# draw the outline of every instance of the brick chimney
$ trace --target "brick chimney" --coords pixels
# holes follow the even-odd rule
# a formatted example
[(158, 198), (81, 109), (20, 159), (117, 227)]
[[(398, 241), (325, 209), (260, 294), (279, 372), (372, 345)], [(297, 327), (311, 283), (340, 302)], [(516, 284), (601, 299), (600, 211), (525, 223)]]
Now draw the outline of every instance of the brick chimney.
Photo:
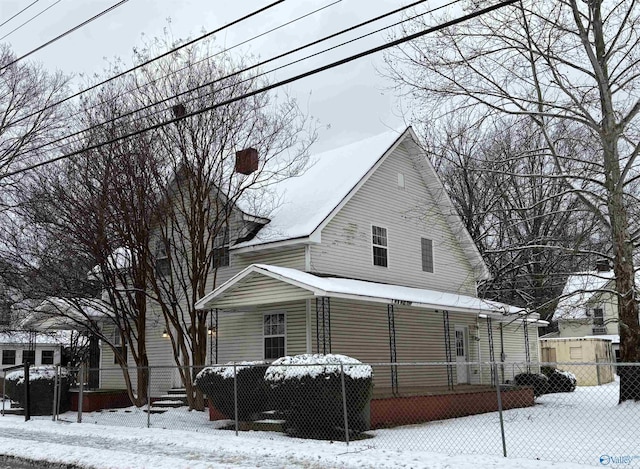
[(610, 271), (611, 267), (610, 266), (609, 260), (605, 259), (601, 259), (597, 261), (596, 262), (596, 271), (599, 272), (606, 272)]
[(248, 175), (254, 172), (258, 169), (258, 151), (254, 148), (247, 148), (236, 152), (236, 161), (235, 168), (236, 172), (246, 175)]

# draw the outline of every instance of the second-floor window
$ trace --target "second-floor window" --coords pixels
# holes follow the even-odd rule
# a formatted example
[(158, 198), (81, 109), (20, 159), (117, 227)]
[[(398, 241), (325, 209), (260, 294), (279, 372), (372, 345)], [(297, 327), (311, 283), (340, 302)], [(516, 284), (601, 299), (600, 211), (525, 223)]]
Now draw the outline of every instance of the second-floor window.
[(44, 365), (53, 365), (54, 363), (54, 351), (50, 350), (43, 350), (41, 353), (41, 364)]
[(593, 313), (594, 323), (595, 326), (604, 326), (604, 313), (603, 308), (598, 307), (593, 309)]
[(372, 239), (373, 259), (373, 263), (375, 266), (388, 267), (388, 248), (387, 229), (385, 228), (373, 225), (372, 228)]
[(213, 263), (213, 268), (229, 266), (229, 235), (227, 227), (222, 227), (214, 238), (213, 255), (212, 261)]
[(162, 242), (158, 242), (155, 249), (156, 257), (155, 265), (157, 274), (162, 276), (171, 275), (171, 265), (169, 257), (167, 252), (166, 245)]

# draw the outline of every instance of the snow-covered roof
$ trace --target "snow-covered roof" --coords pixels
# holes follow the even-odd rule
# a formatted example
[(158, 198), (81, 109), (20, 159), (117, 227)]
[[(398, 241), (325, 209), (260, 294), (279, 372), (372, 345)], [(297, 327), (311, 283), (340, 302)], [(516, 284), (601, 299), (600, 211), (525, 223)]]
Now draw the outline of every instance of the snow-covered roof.
[(31, 326), (39, 330), (73, 330), (81, 328), (91, 320), (100, 320), (112, 316), (113, 312), (111, 306), (103, 300), (92, 298), (69, 298), (49, 297), (43, 301), (39, 306), (35, 308), (34, 313), (24, 322), (23, 327)]
[[(280, 204), (269, 217), (270, 221), (253, 239), (235, 245), (233, 249), (243, 248), (293, 239), (309, 237), (351, 191), (367, 174), (403, 134), (397, 131), (390, 131), (316, 155), (311, 158), (310, 167), (300, 176), (284, 179), (273, 186), (272, 190), (280, 200)], [(250, 209), (242, 207), (240, 200), (240, 207), (244, 212)]]
[(585, 336), (585, 338), (595, 338), (609, 340), (614, 344), (619, 344), (620, 342), (620, 336), (616, 334), (599, 334), (601, 335), (597, 335)]
[(553, 316), (552, 320), (582, 319), (586, 318), (586, 307), (593, 295), (604, 289), (607, 284), (615, 277), (613, 271), (606, 271), (602, 272), (594, 271), (588, 271), (574, 273), (568, 277), (560, 299)]
[[(37, 333), (33, 336), (36, 345), (61, 345), (68, 344), (70, 340), (70, 331), (54, 331), (56, 332)], [(0, 333), (0, 344), (22, 345), (30, 343), (31, 335), (29, 332), (23, 331), (6, 331)]]
[[(395, 285), (343, 278), (331, 277), (321, 277), (295, 269), (265, 264), (252, 264), (200, 300), (196, 304), (196, 309), (206, 309), (211, 307), (238, 283), (251, 274), (258, 273), (290, 284), (309, 291), (315, 296), (324, 296), (411, 306), (422, 308), (480, 314), (484, 313), (493, 317), (500, 318), (506, 315), (527, 315), (527, 311), (521, 308), (497, 302), (459, 294)], [(529, 313), (528, 317), (537, 320), (540, 316), (536, 313)]]
[[(131, 267), (131, 250), (124, 247), (118, 247), (111, 253), (107, 259), (107, 265), (110, 270), (123, 270)], [(95, 265), (88, 274), (88, 279), (99, 279), (101, 272), (101, 265)]]

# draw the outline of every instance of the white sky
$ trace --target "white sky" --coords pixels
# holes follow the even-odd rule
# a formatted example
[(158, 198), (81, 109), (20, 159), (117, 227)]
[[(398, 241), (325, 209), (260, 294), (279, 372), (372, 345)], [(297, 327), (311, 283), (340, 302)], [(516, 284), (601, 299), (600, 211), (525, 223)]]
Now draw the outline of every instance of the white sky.
[[(162, 36), (168, 26), (174, 38), (194, 37), (217, 28), (266, 5), (273, 0), (238, 0), (234, 2), (205, 0), (130, 0), (122, 6), (33, 55), (29, 59), (41, 62), (49, 69), (59, 68), (68, 73), (102, 73), (106, 58), (121, 57), (127, 67), (131, 65), (131, 49), (142, 45), (144, 37)], [(387, 82), (375, 72), (375, 67), (382, 65), (382, 54), (377, 54), (289, 85), (289, 90), (312, 115), (319, 119), (323, 127), (315, 150), (319, 151), (402, 126), (393, 92), (383, 90)], [(410, 2), (410, 0), (343, 0), (335, 5), (237, 49), (259, 55), (264, 59), (306, 43)], [(114, 4), (118, 0), (59, 0), (39, 0), (36, 4), (0, 29), (0, 38), (51, 4), (51, 9), (0, 42), (9, 42), (19, 57)], [(217, 44), (228, 47), (334, 1), (330, 0), (317, 1), (289, 0), (257, 16), (218, 34)], [(282, 79), (358, 51), (384, 43), (385, 36), (380, 33), (332, 55), (326, 54), (319, 58), (279, 72), (274, 79)], [(0, 0), (0, 24), (29, 4), (34, 0)], [(397, 21), (397, 16), (336, 39), (330, 45)], [(421, 7), (422, 11), (437, 4), (430, 2)], [(327, 42), (313, 51), (327, 47)]]

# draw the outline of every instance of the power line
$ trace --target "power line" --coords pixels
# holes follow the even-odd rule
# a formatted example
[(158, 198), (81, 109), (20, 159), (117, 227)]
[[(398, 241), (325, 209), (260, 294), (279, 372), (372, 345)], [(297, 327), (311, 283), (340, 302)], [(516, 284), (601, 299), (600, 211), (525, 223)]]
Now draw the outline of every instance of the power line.
[(130, 0), (121, 0), (121, 1), (104, 10), (101, 12), (85, 21), (54, 38), (40, 46), (34, 49), (0, 68), (0, 72), (1, 71), (9, 67), (19, 61), (25, 58), (57, 41), (66, 36), (90, 23), (109, 12), (121, 6)]
[(19, 11), (15, 14), (0, 24), (0, 27), (4, 26), (6, 24), (16, 17), (18, 16), (29, 8), (37, 3), (38, 3), (39, 0), (36, 0), (34, 1), (26, 7)]
[[(164, 78), (171, 76), (224, 53), (226, 53), (242, 45), (280, 29), (319, 12), (336, 4), (343, 0), (337, 0), (331, 3), (304, 14), (264, 32), (258, 34), (248, 39), (203, 58), (190, 64), (153, 79), (143, 84), (134, 87), (100, 102), (84, 108), (85, 111), (93, 109), (102, 105), (113, 102), (118, 98), (130, 94), (144, 86), (154, 83)], [(261, 63), (251, 66), (227, 76), (228, 77), (244, 72), (265, 64), (276, 59), (271, 59)], [(196, 91), (205, 85), (180, 93), (176, 96), (182, 95), (190, 91)], [(144, 107), (133, 112), (141, 111), (153, 105)], [(30, 116), (26, 116), (13, 122), (18, 122)], [(131, 114), (127, 113), (118, 117), (123, 118)], [(224, 77), (209, 83), (212, 84), (223, 79)], [(159, 104), (166, 101), (170, 98), (156, 102)], [(421, 3), (428, 0), (420, 0), (415, 3)], [(40, 112), (47, 109), (45, 106)], [(49, 142), (54, 143), (60, 140)]]
[[(422, 3), (427, 0), (419, 0), (413, 3), (378, 16), (314, 41), (266, 60), (208, 82), (117, 116), (89, 127), (61, 137), (40, 146), (29, 151), (34, 152), (49, 146), (83, 134), (89, 131), (135, 114), (161, 104), (210, 86), (221, 81), (228, 79), (251, 70), (265, 65), (276, 60), (300, 51), (356, 29)], [(454, 0), (448, 3), (365, 34), (285, 64), (250, 77), (214, 91), (219, 92), (252, 80), (330, 51), (393, 27), (405, 22), (450, 6), (463, 0)], [(89, 107), (85, 110), (90, 110), (103, 104), (110, 103), (119, 97), (123, 96), (141, 87), (139, 86), (134, 89), (117, 95), (112, 99), (106, 100)], [(173, 72), (145, 83), (149, 84), (176, 73)], [(145, 116), (147, 118), (167, 110), (163, 108)], [(217, 55), (214, 54), (192, 64), (192, 66)], [(181, 103), (184, 104), (203, 97), (199, 96)], [(176, 71), (184, 70), (189, 67), (184, 67)], [(25, 152), (15, 156), (19, 156), (29, 153)]]
[(35, 19), (62, 1), (63, 0), (58, 0), (52, 4), (51, 5), (32, 17), (8, 33), (1, 37), (0, 36), (0, 41), (4, 39)]
[(8, 177), (72, 157), (85, 152), (92, 150), (174, 123), (190, 118), (195, 116), (271, 90), (319, 73), (351, 62), (426, 35), (458, 24), (515, 3), (520, 0), (505, 0), (495, 4), (427, 29), (417, 32), (396, 40), (389, 42), (311, 70), (263, 87), (220, 102), (196, 111), (191, 112), (111, 139), (107, 141), (91, 145), (87, 147), (16, 170), (5, 174), (4, 177)]
[(197, 42), (230, 27), (240, 23), (245, 20), (257, 15), (275, 6), (284, 2), (286, 0), (278, 0), (270, 4), (222, 26), (174, 48), (151, 59), (145, 61), (129, 69), (119, 73), (109, 78), (80, 91), (40, 109), (35, 112), (23, 117), (15, 122), (19, 122), (39, 114), (46, 110), (59, 105), (83, 94), (91, 90), (101, 86), (147, 65), (151, 63)]

